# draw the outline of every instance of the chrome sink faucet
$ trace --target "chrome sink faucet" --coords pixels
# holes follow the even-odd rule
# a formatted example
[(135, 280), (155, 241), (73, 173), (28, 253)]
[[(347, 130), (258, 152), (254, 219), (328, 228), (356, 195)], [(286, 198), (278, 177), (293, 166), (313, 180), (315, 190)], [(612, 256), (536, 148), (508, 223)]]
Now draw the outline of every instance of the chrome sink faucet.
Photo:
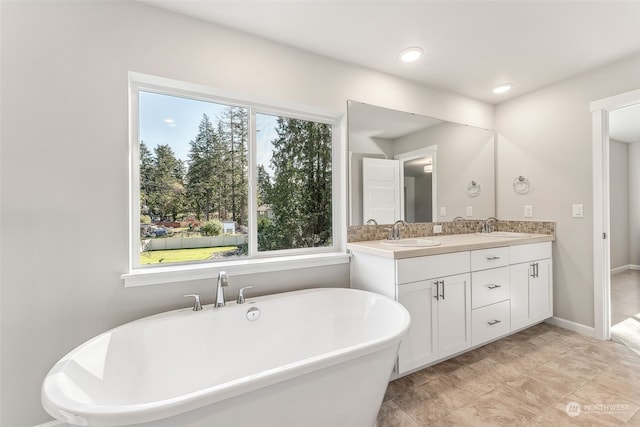
[(224, 291), (224, 287), (229, 287), (228, 281), (228, 277), (225, 271), (220, 271), (218, 276), (216, 294), (216, 298), (214, 307), (223, 307), (227, 304), (225, 302)]
[(492, 223), (495, 224), (499, 221), (496, 217), (488, 217), (484, 222), (481, 232), (484, 233), (491, 233), (493, 230)]
[(459, 216), (456, 216), (452, 221), (454, 225), (456, 228), (460, 226), (462, 227), (464, 232), (466, 233), (466, 222), (463, 217)]
[(401, 233), (399, 227), (400, 223), (401, 224), (405, 227), (409, 225), (403, 220), (399, 220), (394, 223), (392, 227), (389, 231), (388, 240), (397, 240), (401, 239)]

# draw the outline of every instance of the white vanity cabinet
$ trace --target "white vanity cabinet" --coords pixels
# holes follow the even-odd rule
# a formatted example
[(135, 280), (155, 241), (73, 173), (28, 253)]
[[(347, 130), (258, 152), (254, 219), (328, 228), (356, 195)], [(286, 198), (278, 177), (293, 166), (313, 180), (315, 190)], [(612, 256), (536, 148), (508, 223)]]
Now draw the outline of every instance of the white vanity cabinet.
[(399, 374), (418, 367), (429, 364), (438, 359), (437, 338), (437, 306), (433, 297), (436, 292), (436, 281), (427, 280), (402, 285), (398, 287), (398, 301), (408, 310), (411, 316), (411, 323), (408, 333), (402, 340), (399, 352), (398, 365)]
[(530, 243), (506, 244), (504, 240), (492, 240), (488, 243), (469, 244), (469, 236), (461, 236), (459, 245), (450, 244), (427, 249), (391, 249), (376, 242), (367, 242), (351, 245), (351, 287), (383, 294), (400, 302), (411, 314), (411, 322), (408, 333), (401, 342), (396, 375), (403, 375), (504, 336), (552, 316), (552, 284), (551, 241), (542, 239)]
[(399, 259), (395, 260), (358, 252), (354, 253), (351, 264), (351, 286), (380, 293), (395, 299), (404, 305), (411, 315), (411, 323), (408, 333), (402, 341), (399, 352), (398, 373), (402, 374), (469, 348), (471, 344), (471, 296), (470, 251)]
[(511, 330), (514, 331), (546, 319), (553, 315), (552, 269), (552, 251), (551, 242), (544, 242), (525, 245), (511, 246), (510, 251), (511, 264), (510, 268), (511, 284)]
[(510, 332), (510, 282), (509, 259), (509, 247), (500, 247), (491, 249), (471, 251), (472, 285), (472, 345), (475, 346), (504, 335)]
[(434, 361), (462, 351), (470, 347), (471, 343), (470, 312), (470, 275), (467, 273), (398, 285), (398, 301), (405, 306), (411, 315), (412, 322), (407, 336), (402, 341), (399, 352), (398, 371), (401, 374)]
[(411, 315), (412, 321), (408, 334), (402, 342), (399, 350), (398, 371), (401, 374), (469, 348), (471, 344), (470, 311), (470, 276), (469, 271), (470, 255), (468, 251), (455, 253), (395, 260), (396, 278), (395, 282), (398, 301), (405, 306)]

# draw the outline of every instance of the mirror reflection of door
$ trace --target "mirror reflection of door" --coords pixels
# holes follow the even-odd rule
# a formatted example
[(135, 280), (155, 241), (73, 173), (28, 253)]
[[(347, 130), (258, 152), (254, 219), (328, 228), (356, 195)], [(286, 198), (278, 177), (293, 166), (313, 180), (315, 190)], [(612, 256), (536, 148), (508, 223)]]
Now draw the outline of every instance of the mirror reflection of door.
[(403, 171), (401, 177), (401, 185), (403, 189), (403, 213), (405, 221), (412, 223), (432, 222), (436, 220), (437, 200), (437, 161), (436, 163), (438, 145), (432, 145), (420, 149), (396, 154), (394, 158), (401, 161), (401, 170)]
[(363, 210), (363, 224), (372, 219), (379, 224), (392, 224), (397, 220), (402, 218), (402, 214), (400, 188), (400, 160), (395, 160), (364, 157), (362, 161)]
[(410, 223), (419, 222), (433, 222), (433, 196), (432, 192), (433, 182), (433, 161), (432, 157), (423, 157), (404, 161), (403, 166), (404, 171), (403, 175), (404, 179), (404, 204), (405, 220)]

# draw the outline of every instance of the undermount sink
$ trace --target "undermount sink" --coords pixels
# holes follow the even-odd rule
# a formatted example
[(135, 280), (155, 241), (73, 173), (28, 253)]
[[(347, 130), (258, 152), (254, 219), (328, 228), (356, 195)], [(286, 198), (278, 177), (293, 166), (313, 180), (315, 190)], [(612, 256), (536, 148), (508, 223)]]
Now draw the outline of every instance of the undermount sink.
[(477, 235), (489, 237), (513, 238), (516, 238), (529, 237), (532, 235), (528, 233), (517, 232), (501, 231), (494, 231), (496, 232), (482, 233), (476, 233)]
[(406, 239), (392, 240), (384, 240), (380, 241), (381, 244), (386, 245), (404, 247), (424, 247), (437, 246), (441, 244), (440, 242), (435, 240), (422, 238), (404, 238)]

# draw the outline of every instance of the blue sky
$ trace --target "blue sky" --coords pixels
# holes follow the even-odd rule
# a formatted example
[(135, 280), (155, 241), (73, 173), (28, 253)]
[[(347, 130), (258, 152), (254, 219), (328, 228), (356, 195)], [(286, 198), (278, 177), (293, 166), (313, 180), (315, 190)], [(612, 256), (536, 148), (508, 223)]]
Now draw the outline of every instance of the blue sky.
[[(140, 138), (152, 152), (157, 145), (168, 144), (173, 150), (176, 157), (187, 162), (190, 147), (189, 142), (196, 137), (203, 114), (207, 114), (214, 125), (226, 106), (219, 104), (175, 96), (139, 91)], [(258, 158), (256, 163), (264, 165), (268, 172), (272, 174), (270, 166), (271, 151), (271, 142), (277, 135), (276, 130), (276, 116), (257, 114), (256, 118)]]

